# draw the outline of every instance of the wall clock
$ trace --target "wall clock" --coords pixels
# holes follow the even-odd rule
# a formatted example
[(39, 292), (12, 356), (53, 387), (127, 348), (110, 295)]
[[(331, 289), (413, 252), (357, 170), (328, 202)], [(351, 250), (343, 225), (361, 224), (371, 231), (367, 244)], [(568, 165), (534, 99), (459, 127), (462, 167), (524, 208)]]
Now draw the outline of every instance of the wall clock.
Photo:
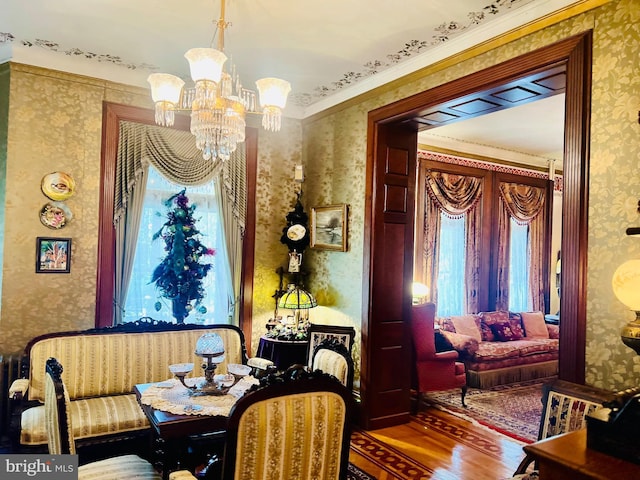
[(287, 222), (282, 231), (281, 242), (287, 246), (290, 252), (296, 251), (301, 254), (305, 248), (309, 246), (310, 240), (308, 225), (308, 216), (305, 212), (300, 200), (300, 193), (298, 193), (296, 203), (293, 210), (288, 213), (286, 217)]

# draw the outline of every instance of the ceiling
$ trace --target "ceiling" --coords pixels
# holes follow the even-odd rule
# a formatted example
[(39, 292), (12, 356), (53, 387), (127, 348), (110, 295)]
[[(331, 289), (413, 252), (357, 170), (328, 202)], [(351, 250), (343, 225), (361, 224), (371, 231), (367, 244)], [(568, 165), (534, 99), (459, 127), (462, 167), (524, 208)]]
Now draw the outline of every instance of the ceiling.
[[(235, 63), (245, 86), (251, 87), (256, 78), (274, 76), (289, 80), (293, 88), (285, 115), (304, 118), (485, 41), (580, 2), (563, 0), (403, 0), (401, 11), (396, 3), (385, 0), (326, 0), (319, 2), (303, 0), (227, 0), (225, 18), (232, 23), (225, 33), (225, 52)], [(220, 15), (220, 0), (193, 0), (178, 2), (150, 0), (3, 0), (0, 21), (0, 62), (10, 60), (147, 88), (146, 76), (159, 71), (189, 78), (188, 65), (183, 55), (190, 47), (215, 46), (215, 21)], [(433, 134), (450, 139), (468, 136), (469, 144), (483, 144), (546, 158), (561, 150), (554, 135), (561, 112), (560, 101), (552, 98), (521, 107), (527, 122), (510, 120), (516, 109), (510, 109), (485, 116), (432, 130)]]
[(418, 136), (419, 144), (501, 160), (507, 162), (519, 164), (545, 169), (549, 167), (549, 161), (553, 161), (556, 170), (562, 170), (562, 164), (564, 140), (564, 94), (559, 94), (519, 106), (420, 132)]

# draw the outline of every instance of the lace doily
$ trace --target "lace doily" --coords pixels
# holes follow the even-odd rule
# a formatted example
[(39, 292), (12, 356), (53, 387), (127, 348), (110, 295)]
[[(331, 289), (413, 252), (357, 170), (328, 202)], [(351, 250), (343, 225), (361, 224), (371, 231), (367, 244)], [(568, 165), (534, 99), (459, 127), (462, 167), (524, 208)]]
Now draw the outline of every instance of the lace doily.
[[(228, 416), (231, 409), (238, 399), (253, 385), (259, 383), (257, 379), (251, 376), (245, 376), (236, 384), (231, 387), (226, 395), (217, 396), (213, 395), (191, 396), (188, 389), (183, 386), (177, 379), (170, 379), (147, 388), (141, 395), (140, 402), (155, 409), (179, 415), (205, 415), (214, 416), (219, 415)], [(203, 380), (203, 377), (185, 379), (189, 386)]]

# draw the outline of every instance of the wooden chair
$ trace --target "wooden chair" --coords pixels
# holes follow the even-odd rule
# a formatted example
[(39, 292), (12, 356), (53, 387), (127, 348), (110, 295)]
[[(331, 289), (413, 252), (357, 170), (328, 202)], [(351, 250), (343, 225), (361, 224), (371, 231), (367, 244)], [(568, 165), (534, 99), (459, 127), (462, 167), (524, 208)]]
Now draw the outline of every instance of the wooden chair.
[[(351, 392), (332, 376), (318, 371), (310, 372), (303, 366), (295, 366), (280, 374), (271, 374), (261, 380), (261, 385), (252, 387), (232, 408), (228, 422), (227, 437), (222, 461), (216, 464), (221, 467), (220, 477), (213, 464), (205, 474), (207, 478), (254, 480), (304, 480), (311, 478), (322, 480), (345, 480), (347, 473), (351, 427), (354, 408)], [(194, 480), (193, 476), (182, 472), (174, 475), (173, 480)]]
[(412, 306), (411, 327), (415, 357), (415, 371), (417, 379), (417, 386), (418, 396), (417, 401), (419, 406), (423, 392), (443, 390), (460, 387), (462, 405), (466, 407), (465, 398), (467, 389), (465, 368), (464, 363), (456, 361), (459, 355), (456, 351), (436, 352), (435, 344), (434, 323), (436, 306), (432, 303), (425, 303)]
[[(50, 358), (46, 361), (45, 390), (45, 418), (48, 437), (48, 445), (49, 453), (53, 455), (70, 454), (76, 454), (75, 444), (72, 432), (71, 417), (69, 413), (69, 397), (61, 378), (63, 367), (55, 358)], [(97, 461), (79, 466), (78, 473), (78, 479), (105, 480), (119, 480), (131, 478), (153, 480), (161, 480), (161, 476), (150, 463), (136, 455), (123, 455)]]
[(311, 323), (309, 329), (309, 342), (307, 356), (307, 366), (312, 367), (313, 354), (319, 343), (326, 339), (335, 339), (341, 343), (344, 344), (350, 356), (351, 355), (355, 335), (355, 331), (354, 327), (331, 325), (315, 324)]
[(318, 370), (336, 377), (350, 391), (352, 391), (354, 375), (354, 364), (350, 353), (344, 343), (338, 338), (326, 338), (319, 343), (315, 348), (312, 355), (311, 364), (312, 371)]
[[(593, 387), (577, 384), (561, 380), (556, 380), (544, 385), (541, 401), (542, 405), (542, 411), (538, 436), (538, 441), (557, 435), (581, 429), (586, 427), (586, 416), (601, 406), (603, 402), (612, 400), (614, 393)], [(527, 473), (533, 462), (533, 458), (527, 455), (522, 461), (515, 472), (513, 478), (524, 480), (538, 477), (534, 470)]]

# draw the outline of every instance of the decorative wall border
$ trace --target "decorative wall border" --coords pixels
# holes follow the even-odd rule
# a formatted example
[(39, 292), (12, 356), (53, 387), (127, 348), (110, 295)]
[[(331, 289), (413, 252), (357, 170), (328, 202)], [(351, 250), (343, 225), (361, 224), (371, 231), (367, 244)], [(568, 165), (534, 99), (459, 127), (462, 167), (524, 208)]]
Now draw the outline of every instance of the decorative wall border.
[[(445, 163), (465, 166), (504, 173), (543, 179), (548, 179), (549, 175), (540, 171), (523, 168), (504, 165), (496, 163), (466, 158), (465, 157), (433, 152), (422, 150), (418, 150), (418, 160), (430, 160)], [(563, 191), (563, 175), (554, 175), (554, 191), (559, 192)]]

